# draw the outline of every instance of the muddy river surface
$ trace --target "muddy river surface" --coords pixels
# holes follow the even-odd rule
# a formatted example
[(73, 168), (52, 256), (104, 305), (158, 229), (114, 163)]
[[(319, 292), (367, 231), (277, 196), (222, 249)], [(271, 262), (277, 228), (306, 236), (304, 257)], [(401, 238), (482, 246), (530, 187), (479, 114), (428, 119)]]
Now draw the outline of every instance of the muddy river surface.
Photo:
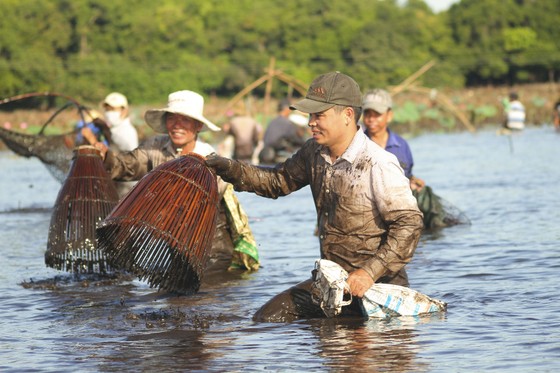
[(52, 207), (61, 186), (38, 160), (21, 158), (6, 150), (0, 153), (0, 371), (10, 372), (223, 371), (234, 372), (257, 371), (526, 372), (530, 371), (549, 372), (560, 370), (560, 201), (557, 195), (560, 183), (559, 158), (560, 136), (549, 127), (525, 129), (524, 133), (500, 137), (492, 130), (471, 133), (423, 135), (410, 140), (416, 163), (415, 174), (425, 179), (435, 192), (462, 210), (473, 223), (424, 234), (408, 271), (412, 288), (449, 303), (446, 314), (419, 318), (395, 318), (388, 320), (308, 320), (291, 323), (256, 323), (251, 320), (253, 313), (273, 295), (308, 277), (319, 254), (317, 239), (313, 234), (316, 216), (309, 189), (272, 201), (247, 193), (239, 193), (259, 247), (263, 267), (257, 273), (223, 276), (193, 296), (177, 297), (160, 293), (134, 278), (76, 278), (45, 266), (44, 257)]

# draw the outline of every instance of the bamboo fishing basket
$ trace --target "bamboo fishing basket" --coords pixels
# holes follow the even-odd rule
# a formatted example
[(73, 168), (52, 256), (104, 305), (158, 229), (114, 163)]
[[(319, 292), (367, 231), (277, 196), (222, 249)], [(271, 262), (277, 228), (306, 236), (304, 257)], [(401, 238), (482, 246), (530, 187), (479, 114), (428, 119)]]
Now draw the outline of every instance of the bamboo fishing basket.
[(115, 187), (109, 175), (104, 168), (100, 152), (92, 146), (86, 145), (74, 148), (72, 162), (68, 174), (58, 194), (51, 217), (45, 259), (46, 265), (53, 268), (79, 274), (84, 273), (105, 273), (111, 270), (106, 261), (105, 254), (98, 249), (96, 243), (96, 227), (111, 211), (116, 205), (118, 201), (118, 195)]
[(100, 225), (97, 230), (98, 245), (107, 255), (110, 263), (114, 266), (128, 271), (147, 281), (149, 285), (166, 291), (187, 294), (198, 291), (209, 256), (215, 231), (218, 214), (219, 198), (216, 175), (204, 164), (204, 158), (194, 153), (190, 153), (160, 165), (144, 176), (122, 200)]

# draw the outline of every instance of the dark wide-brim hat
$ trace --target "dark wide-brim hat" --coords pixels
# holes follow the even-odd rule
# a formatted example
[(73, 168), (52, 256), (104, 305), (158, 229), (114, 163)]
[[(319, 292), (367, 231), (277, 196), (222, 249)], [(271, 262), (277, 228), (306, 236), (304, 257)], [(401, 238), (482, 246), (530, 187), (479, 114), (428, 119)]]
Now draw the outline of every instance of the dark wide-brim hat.
[(356, 107), (361, 107), (362, 101), (362, 95), (358, 83), (347, 75), (336, 71), (321, 75), (314, 79), (310, 86), (304, 99), (290, 106), (292, 110), (298, 110), (305, 113), (316, 113), (325, 111), (336, 105)]

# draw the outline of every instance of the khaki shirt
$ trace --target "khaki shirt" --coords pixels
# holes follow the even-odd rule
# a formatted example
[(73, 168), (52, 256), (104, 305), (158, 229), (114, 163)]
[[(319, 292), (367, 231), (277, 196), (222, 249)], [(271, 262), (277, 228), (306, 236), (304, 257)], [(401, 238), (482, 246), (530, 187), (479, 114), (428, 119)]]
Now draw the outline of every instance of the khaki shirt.
[(411, 260), (423, 228), (422, 215), (412, 194), (409, 183), (395, 156), (387, 152), (366, 137), (362, 131), (357, 131), (351, 144), (341, 157), (332, 163), (327, 149), (311, 139), (306, 142), (300, 150), (289, 159), (273, 168), (242, 165), (241, 178), (233, 185), (237, 191), (251, 191), (264, 197), (277, 198), (310, 185), (316, 208), (321, 257), (336, 262), (349, 272), (362, 268), (376, 281), (383, 277), (392, 278)]

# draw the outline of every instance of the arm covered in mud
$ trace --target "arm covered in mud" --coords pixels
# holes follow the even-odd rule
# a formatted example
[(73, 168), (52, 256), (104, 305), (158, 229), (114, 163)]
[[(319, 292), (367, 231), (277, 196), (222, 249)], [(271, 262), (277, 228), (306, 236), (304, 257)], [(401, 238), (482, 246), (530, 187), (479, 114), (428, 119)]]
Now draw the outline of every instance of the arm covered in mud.
[(132, 181), (140, 179), (150, 171), (150, 161), (147, 152), (139, 147), (131, 151), (119, 153), (110, 150), (105, 154), (104, 167), (111, 176), (112, 180), (125, 181)]
[(377, 249), (374, 256), (362, 267), (371, 277), (375, 282), (384, 276), (395, 274), (401, 270), (412, 258), (423, 229), (423, 221), (422, 214), (418, 208), (416, 200), (412, 194), (408, 184), (397, 165), (391, 165), (387, 167), (380, 167), (376, 165), (372, 171), (371, 180), (375, 198), (375, 203), (386, 225), (387, 232), (386, 238)]
[(305, 149), (302, 148), (288, 160), (274, 167), (267, 167), (250, 165), (232, 159), (221, 157), (215, 154), (207, 156), (206, 164), (215, 170), (218, 175), (224, 180), (232, 184), (236, 191), (243, 191), (252, 192), (261, 196), (275, 199), (281, 196), (287, 195), (309, 184), (309, 179), (307, 175), (305, 157)]

